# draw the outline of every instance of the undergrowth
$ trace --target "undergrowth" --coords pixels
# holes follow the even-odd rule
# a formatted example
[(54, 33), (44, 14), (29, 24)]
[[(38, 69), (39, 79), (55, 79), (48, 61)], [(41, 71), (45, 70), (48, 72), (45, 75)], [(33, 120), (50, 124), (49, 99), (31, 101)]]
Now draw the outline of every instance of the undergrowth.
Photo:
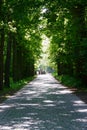
[(71, 88), (75, 87), (76, 88), (81, 88), (82, 86), (82, 84), (80, 80), (75, 78), (76, 77), (71, 77), (68, 75), (61, 75), (59, 76), (55, 73), (52, 75), (64, 85)]
[(6, 87), (6, 86), (2, 89), (4, 90), (0, 90), (0, 103), (4, 101), (4, 100), (8, 98), (8, 96), (10, 96), (17, 92), (19, 90), (25, 86), (23, 85), (25, 85), (29, 82), (33, 80), (35, 77), (31, 77), (24, 79), (14, 83), (11, 79), (10, 87)]
[(30, 81), (33, 80), (34, 77), (31, 77), (24, 79), (14, 83), (11, 79), (10, 87), (8, 88), (9, 87), (4, 87), (3, 92), (7, 92), (8, 91), (9, 93), (10, 89), (12, 91), (13, 90), (14, 91), (18, 91), (19, 90)]

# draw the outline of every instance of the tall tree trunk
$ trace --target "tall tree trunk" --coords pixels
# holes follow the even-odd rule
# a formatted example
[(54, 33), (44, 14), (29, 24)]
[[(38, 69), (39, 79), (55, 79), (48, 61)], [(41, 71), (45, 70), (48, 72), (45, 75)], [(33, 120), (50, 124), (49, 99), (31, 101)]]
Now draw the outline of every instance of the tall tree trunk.
[(20, 53), (19, 55), (19, 51), (16, 44), (14, 44), (13, 53), (13, 81), (16, 82), (20, 80), (21, 80), (21, 67), (20, 69), (21, 63), (21, 59), (19, 57)]
[(81, 56), (81, 49), (83, 48), (81, 48), (83, 40), (83, 38), (86, 38), (86, 34), (85, 21), (85, 6), (81, 5), (78, 5), (73, 8), (71, 10), (73, 18), (73, 23), (76, 33), (75, 31), (76, 34), (74, 40), (75, 38), (76, 44), (74, 51), (75, 55), (76, 53), (75, 60), (75, 75), (80, 78), (82, 77), (83, 69), (83, 58)]
[[(4, 27), (0, 27), (0, 90), (3, 89), (3, 61), (4, 57), (3, 54), (4, 40)], [(4, 17), (2, 9), (3, 9), (3, 0), (0, 0), (0, 21), (3, 21), (4, 23)]]
[[(34, 76), (34, 61), (33, 59), (31, 64), (30, 62), (30, 76)], [(29, 76), (29, 75), (28, 74), (28, 76)]]
[(8, 40), (7, 47), (7, 51), (5, 65), (5, 86), (10, 87), (10, 73), (11, 59), (11, 50), (12, 40), (12, 36), (11, 31), (8, 35)]
[(3, 89), (3, 61), (4, 57), (3, 54), (4, 40), (4, 30), (3, 28), (0, 32), (0, 90)]
[(23, 69), (22, 65), (23, 67), (22, 58), (22, 52), (21, 47), (18, 47), (18, 44), (15, 38), (14, 37), (13, 46), (13, 81), (15, 82), (21, 80), (23, 76), (22, 72), (23, 70), (21, 69)]
[(18, 72), (17, 63), (17, 42), (15, 38), (13, 40), (13, 68), (12, 66), (13, 70), (13, 80), (14, 82), (18, 81), (18, 74), (17, 70)]

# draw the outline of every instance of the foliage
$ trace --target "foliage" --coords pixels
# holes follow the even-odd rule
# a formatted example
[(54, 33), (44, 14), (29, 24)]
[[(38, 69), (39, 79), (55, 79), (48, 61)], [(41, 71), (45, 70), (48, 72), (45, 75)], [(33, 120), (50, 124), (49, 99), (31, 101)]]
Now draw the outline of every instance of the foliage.
[[(41, 52), (41, 34), (39, 30), (40, 23), (39, 16), (40, 18), (41, 6), (41, 2), (43, 1), (38, 0), (34, 2), (33, 2), (30, 0), (27, 1), (23, 0), (16, 0), (18, 1), (12, 0), (14, 1), (6, 0), (8, 1), (1, 0), (0, 9), (0, 29), (3, 29), (3, 35), (0, 32), (0, 44), (3, 43), (3, 46), (0, 46), (0, 50), (2, 53), (0, 52), (0, 55), (2, 59), (0, 66), (1, 71), (0, 72), (1, 77), (0, 78), (0, 89), (4, 88), (3, 87), (4, 82), (5, 84), (5, 86), (10, 87), (10, 77), (12, 77), (14, 82), (15, 82), (29, 76), (33, 76), (34, 74), (35, 68), (34, 66), (36, 61), (39, 57)], [(4, 77), (3, 79), (3, 75), (4, 73)], [(3, 38), (3, 42), (2, 39)], [(4, 46), (4, 50), (3, 48)], [(3, 61), (4, 59), (4, 63)], [(1, 36), (4, 36), (2, 37)]]
[(52, 40), (51, 39), (50, 53), (50, 57), (52, 60), (52, 61), (56, 63), (57, 67), (58, 75), (68, 75), (73, 76), (78, 79), (79, 79), (84, 83), (82, 84), (87, 84), (87, 57), (86, 49), (87, 47), (87, 25), (86, 23), (87, 19), (87, 2), (85, 1), (79, 0), (81, 1), (72, 0), (74, 1), (67, 1), (61, 0), (63, 1), (51, 1), (46, 2), (46, 11), (43, 15), (47, 20), (47, 34), (49, 31), (49, 36), (50, 36)]
[[(33, 0), (16, 0), (18, 1), (13, 0), (9, 0), (5, 1), (6, 0), (1, 0), (0, 3), (0, 58), (0, 89), (4, 88), (3, 87), (4, 82), (3, 82), (5, 79), (5, 85), (9, 87), (10, 85), (10, 77), (12, 77), (14, 81), (15, 82), (24, 78), (30, 76), (34, 75), (35, 67), (36, 60), (39, 59), (41, 51), (41, 37), (42, 33), (46, 33), (44, 34), (51, 39), (50, 50), (50, 55), (49, 57), (55, 66), (57, 66), (57, 71), (59, 75), (63, 74), (65, 75), (69, 75), (75, 77), (79, 79), (85, 84), (87, 84), (87, 29), (87, 2), (84, 0), (78, 0), (80, 1), (74, 0), (53, 0), (55, 1), (47, 0), (49, 1), (43, 0), (34, 0), (34, 2), (31, 1)], [(4, 77), (3, 79), (3, 75), (4, 73)]]
[(2, 90), (0, 90), (0, 104), (2, 102), (10, 96), (11, 96), (17, 92), (18, 90), (22, 89), (24, 85), (28, 84), (30, 81), (34, 79), (34, 77), (30, 77), (19, 81), (15, 83), (14, 83), (12, 79), (11, 80), (10, 78), (11, 82), (10, 88), (4, 87), (4, 89)]
[(58, 76), (57, 73), (53, 73), (53, 75), (56, 79), (60, 81), (60, 83), (64, 85), (69, 87), (70, 88), (76, 88), (80, 89), (82, 86), (82, 82), (74, 77), (70, 77), (69, 75), (62, 75)]

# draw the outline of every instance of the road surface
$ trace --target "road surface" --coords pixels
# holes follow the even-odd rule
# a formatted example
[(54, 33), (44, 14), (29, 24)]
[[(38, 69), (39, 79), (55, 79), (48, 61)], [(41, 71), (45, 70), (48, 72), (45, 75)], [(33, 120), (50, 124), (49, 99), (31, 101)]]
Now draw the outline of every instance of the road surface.
[(28, 84), (22, 89), (19, 91), (13, 96), (8, 99), (3, 103), (0, 106), (0, 130), (87, 130), (87, 105), (83, 102), (69, 90), (57, 81), (49, 74), (44, 74), (46, 75), (38, 75), (38, 77)]

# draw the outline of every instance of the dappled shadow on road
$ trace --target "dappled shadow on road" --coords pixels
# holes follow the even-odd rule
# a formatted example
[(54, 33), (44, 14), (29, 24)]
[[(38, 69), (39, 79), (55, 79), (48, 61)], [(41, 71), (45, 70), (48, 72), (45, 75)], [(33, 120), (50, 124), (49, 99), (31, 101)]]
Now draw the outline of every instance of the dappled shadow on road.
[(27, 85), (20, 91), (15, 95), (10, 98), (0, 106), (0, 130), (25, 130), (87, 130), (87, 105), (82, 102), (79, 98), (72, 94), (73, 93), (63, 86), (58, 82), (50, 75), (39, 75), (35, 80)]

